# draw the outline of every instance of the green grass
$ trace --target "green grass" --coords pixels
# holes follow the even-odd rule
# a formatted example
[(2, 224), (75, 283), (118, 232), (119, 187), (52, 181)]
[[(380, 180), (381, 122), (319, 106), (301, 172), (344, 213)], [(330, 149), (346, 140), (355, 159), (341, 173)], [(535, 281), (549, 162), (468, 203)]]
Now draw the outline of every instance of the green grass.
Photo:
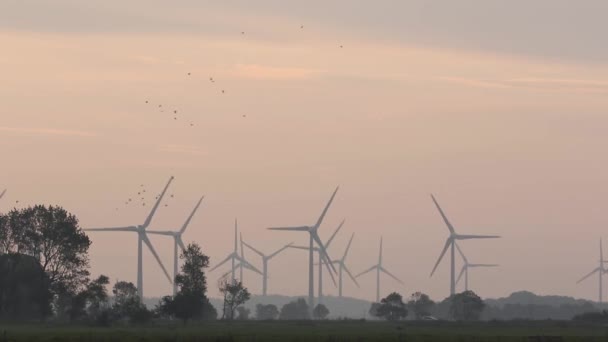
[[(0, 325), (0, 341), (230, 341), (549, 341), (554, 339), (543, 339), (542, 336), (559, 337), (564, 341), (608, 341), (608, 327), (599, 325), (585, 325), (568, 322), (553, 322), (549, 321), (537, 322), (488, 322), (474, 323), (428, 322), (419, 323), (413, 322), (397, 323), (361, 321), (289, 322), (264, 322), (248, 321), (246, 322), (221, 322), (195, 323), (185, 326), (178, 324), (169, 324), (141, 327), (118, 327), (106, 328), (79, 326), (27, 325)], [(540, 340), (534, 337), (541, 336)]]

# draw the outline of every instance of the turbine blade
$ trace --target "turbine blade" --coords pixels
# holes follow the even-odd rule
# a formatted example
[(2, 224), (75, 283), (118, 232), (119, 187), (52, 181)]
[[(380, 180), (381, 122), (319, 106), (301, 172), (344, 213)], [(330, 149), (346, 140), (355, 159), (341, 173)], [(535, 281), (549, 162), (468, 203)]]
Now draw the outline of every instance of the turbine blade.
[(327, 249), (333, 240), (336, 235), (340, 230), (344, 224), (345, 223), (345, 219), (344, 219), (333, 233), (326, 243), (325, 245)]
[(85, 231), (123, 231), (132, 232), (137, 231), (137, 228), (134, 226), (130, 226), (128, 227), (123, 227), (103, 228), (89, 228), (83, 230)]
[[(326, 267), (326, 269), (328, 272), (331, 278), (335, 288), (337, 285), (334, 275), (329, 269), (329, 267)], [(327, 261), (326, 260), (322, 258), (322, 262), (325, 266), (329, 266)], [(319, 267), (321, 267), (320, 265)]]
[[(225, 272), (225, 273), (220, 276), (220, 280), (221, 279), (228, 277), (232, 272), (232, 269), (229, 269), (229, 270)], [(240, 263), (236, 263), (238, 264), (235, 264), (235, 269), (239, 268), (240, 267)]]
[(466, 265), (467, 263), (468, 265), (468, 260), (462, 251), (458, 243), (455, 243), (455, 245), (457, 249), (458, 252), (464, 261)]
[(470, 264), (467, 266), (472, 267), (497, 267), (500, 265), (498, 264)]
[[(602, 241), (600, 237), (600, 264), (602, 263), (603, 259), (603, 254)], [(1, 195), (0, 197), (1, 199)]]
[(330, 206), (334, 199), (336, 194), (339, 189), (339, 186), (337, 186), (331, 197), (323, 211), (316, 224), (315, 225), (316, 228), (318, 228), (321, 224)]
[(248, 268), (253, 271), (259, 273), (257, 274), (262, 274), (262, 272), (252, 265), (246, 260), (241, 257), (242, 256), (236, 255), (235, 256), (236, 260), (238, 260), (243, 266)]
[(444, 247), (433, 269), (430, 275), (432, 277), (442, 259), (450, 245), (451, 241), (452, 243), (452, 239), (451, 237), (447, 239)]
[(455, 284), (458, 284), (466, 269), (467, 265), (464, 265), (461, 269), (461, 270), (456, 280)]
[(5, 188), (2, 192), (1, 194), (0, 192), (0, 199), (4, 196), (7, 190)]
[(380, 241), (379, 254), (379, 258), (378, 265), (381, 265), (382, 263), (382, 255), (383, 247), (382, 249), (383, 245), (383, 239), (382, 235)]
[[(249, 263), (245, 263), (244, 262), (243, 267), (260, 275), (263, 275), (263, 273), (258, 270), (250, 265)], [(239, 265), (240, 267), (240, 262)]]
[(375, 265), (366, 270), (356, 275), (355, 278), (358, 278), (363, 275), (372, 271), (378, 267), (378, 265)]
[(392, 278), (397, 281), (401, 284), (405, 284), (400, 279), (391, 273), (383, 267), (381, 267), (380, 270), (391, 277)]
[(591, 272), (583, 277), (581, 279), (577, 281), (577, 284), (583, 281), (588, 278), (595, 273), (601, 270), (599, 269), (601, 268), (597, 268), (595, 269)]
[(310, 227), (306, 226), (300, 226), (296, 227), (278, 227), (266, 228), (269, 230), (273, 230), (290, 231), (309, 231), (310, 229)]
[(502, 236), (494, 235), (455, 235), (455, 239), (457, 240), (476, 239), (484, 239), (495, 238), (499, 238)]
[(193, 210), (189, 216), (180, 230), (180, 234), (184, 232), (187, 228), (194, 215), (200, 206), (205, 196), (202, 196)]
[(357, 287), (361, 287), (360, 286), (356, 279), (352, 274), (348, 268), (347, 268), (346, 264), (343, 264), (343, 269), (347, 274), (351, 280), (355, 283)]
[(212, 268), (211, 268), (209, 272), (211, 272), (218, 268), (227, 262), (233, 257), (233, 253), (232, 253), (229, 255), (223, 260)]
[(174, 236), (175, 232), (169, 231), (146, 231), (147, 234), (158, 235), (170, 236)]
[(278, 254), (291, 246), (292, 246), (293, 242), (290, 242), (290, 243), (284, 246), (268, 256), (267, 255), (267, 259), (270, 259), (274, 257)]
[(152, 244), (145, 233), (142, 234), (142, 239), (150, 251), (153, 255), (157, 262), (159, 264), (165, 275), (172, 285), (173, 281), (171, 277), (167, 271), (161, 260)]
[(151, 221), (165, 194), (169, 186), (175, 177), (171, 176), (169, 180), (155, 204), (150, 213), (146, 219), (143, 225), (144, 229), (148, 227), (151, 222)]
[[(289, 248), (298, 249), (305, 250), (309, 250), (309, 247), (301, 246), (296, 246), (292, 245), (290, 246), (289, 247)], [(316, 250), (314, 247), (313, 250)]]
[(431, 194), (432, 199), (435, 205), (443, 219), (448, 228), (450, 232), (450, 233), (455, 234), (455, 232), (454, 228), (444, 213), (442, 209), (438, 203), (433, 195)]
[(342, 262), (344, 262), (345, 261), (350, 248), (352, 242), (355, 235), (355, 233), (352, 233), (351, 237), (347, 245), (346, 249), (342, 258)]
[(330, 271), (331, 269), (334, 273), (338, 273), (337, 272), (332, 262), (330, 261), (332, 260), (327, 252), (327, 251), (321, 240), (316, 232), (317, 231), (311, 231), (310, 234), (312, 234), (313, 240), (315, 241), (319, 248), (319, 253), (321, 253), (323, 259), (325, 259), (330, 267)]
[(180, 237), (182, 236), (178, 236), (174, 238), (176, 239), (178, 246), (183, 250), (181, 251), (185, 251), (186, 249), (185, 243), (184, 245), (182, 238)]
[(243, 244), (254, 252), (262, 257), (264, 257), (264, 254), (247, 243), (248, 242), (242, 241)]

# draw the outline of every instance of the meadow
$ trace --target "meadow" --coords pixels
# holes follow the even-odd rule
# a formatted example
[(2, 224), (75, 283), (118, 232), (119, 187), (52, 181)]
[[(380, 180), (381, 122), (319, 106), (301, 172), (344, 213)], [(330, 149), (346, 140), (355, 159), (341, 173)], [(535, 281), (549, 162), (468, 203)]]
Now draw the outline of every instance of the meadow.
[(596, 324), (584, 324), (571, 322), (545, 321), (480, 322), (474, 323), (440, 322), (398, 322), (354, 321), (247, 321), (192, 323), (185, 326), (180, 324), (166, 323), (151, 325), (143, 327), (114, 327), (108, 328), (96, 327), (35, 324), (21, 325), (0, 325), (0, 341), (196, 341), (608, 341), (608, 326)]

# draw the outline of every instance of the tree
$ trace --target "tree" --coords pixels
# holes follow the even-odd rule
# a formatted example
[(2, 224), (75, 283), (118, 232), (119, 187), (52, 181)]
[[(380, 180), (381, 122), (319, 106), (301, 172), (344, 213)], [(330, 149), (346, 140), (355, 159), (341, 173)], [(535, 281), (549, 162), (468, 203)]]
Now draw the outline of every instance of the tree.
[(485, 304), (481, 298), (472, 291), (468, 290), (468, 291), (453, 295), (450, 299), (451, 302), (449, 312), (451, 317), (456, 320), (469, 321), (478, 321), (485, 306)]
[(405, 304), (402, 299), (401, 295), (395, 292), (394, 292), (385, 297), (381, 301), (375, 310), (375, 316), (391, 321), (401, 320), (407, 316), (408, 312)]
[(240, 320), (248, 320), (251, 312), (251, 310), (247, 308), (240, 306), (242, 307), (238, 307), (236, 310), (238, 314), (237, 319)]
[(203, 254), (199, 245), (193, 243), (188, 245), (184, 251), (180, 254), (180, 259), (184, 260), (180, 273), (177, 275), (175, 280), (178, 287), (178, 291), (175, 297), (165, 296), (161, 300), (156, 310), (163, 316), (177, 317), (187, 323), (188, 320), (196, 318), (215, 318), (216, 313), (206, 296), (207, 287), (206, 276), (203, 270), (209, 266), (209, 257)]
[(79, 226), (77, 218), (59, 206), (49, 206), (37, 205), (23, 209), (15, 209), (0, 218), (0, 252), (25, 254), (36, 258), (47, 277), (52, 291), (55, 295), (59, 292), (68, 290), (76, 293), (88, 282), (89, 268), (88, 251), (91, 241)]
[(236, 309), (250, 299), (250, 294), (247, 289), (243, 286), (242, 282), (229, 282), (226, 278), (222, 278), (219, 283), (219, 289), (222, 294), (224, 298), (223, 307), (223, 314), (222, 318), (230, 320), (234, 319), (234, 313)]
[(290, 302), (284, 305), (281, 309), (279, 317), (282, 320), (309, 320), (311, 319), (309, 310), (309, 306), (303, 298), (300, 298), (295, 301)]
[(419, 292), (414, 292), (411, 296), (408, 302), (408, 307), (414, 312), (416, 319), (420, 320), (425, 317), (431, 315), (431, 311), (436, 302), (431, 300), (429, 296), (423, 293)]
[(324, 305), (320, 303), (318, 304), (317, 304), (313, 310), (313, 317), (318, 320), (322, 320), (326, 318), (329, 314), (330, 313), (327, 307)]
[(257, 304), (256, 307), (256, 319), (259, 320), (273, 320), (277, 318), (279, 314), (278, 308), (275, 305), (271, 304), (266, 305), (262, 304)]
[(141, 323), (145, 323), (151, 319), (152, 315), (151, 313), (141, 301), (137, 293), (137, 289), (133, 283), (122, 281), (120, 281), (115, 284), (113, 289), (114, 299), (112, 310), (115, 316), (120, 319), (127, 320), (132, 323), (138, 324)]

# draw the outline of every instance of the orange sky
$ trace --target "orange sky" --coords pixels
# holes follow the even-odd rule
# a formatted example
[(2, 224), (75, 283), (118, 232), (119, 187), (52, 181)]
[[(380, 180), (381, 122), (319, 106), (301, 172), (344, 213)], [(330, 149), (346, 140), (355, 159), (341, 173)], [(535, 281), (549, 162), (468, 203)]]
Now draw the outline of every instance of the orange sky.
[[(530, 14), (519, 25), (490, 18), (519, 13), (517, 5), (508, 10), (468, 0), (460, 21), (425, 11), (423, 2), (407, 2), (409, 11), (398, 2), (388, 0), (375, 5), (356, 0), (345, 14), (339, 11), (341, 1), (332, 2), (323, 12), (314, 1), (294, 8), (267, 0), (255, 9), (241, 1), (203, 6), (187, 0), (172, 6), (154, 1), (145, 9), (139, 0), (84, 7), (78, 1), (63, 1), (9, 2), (0, 5), (0, 76), (0, 147), (3, 151), (0, 188), (9, 188), (0, 210), (37, 203), (60, 204), (80, 217), (82, 227), (141, 224), (149, 207), (123, 206), (143, 182), (151, 192), (159, 192), (170, 175), (176, 176), (168, 206), (160, 209), (152, 228), (178, 229), (201, 194), (208, 196), (184, 239), (199, 242), (215, 262), (230, 252), (233, 220), (238, 216), (245, 239), (269, 253), (288, 241), (307, 242), (306, 235), (266, 231), (267, 226), (313, 224), (336, 184), (342, 187), (320, 233), (324, 240), (344, 217), (348, 222), (330, 250), (332, 257), (341, 255), (352, 231), (356, 233), (349, 259), (355, 273), (370, 266), (376, 258), (379, 236), (385, 236), (385, 266), (405, 281), (405, 286), (383, 279), (383, 293), (394, 290), (408, 294), (420, 289), (439, 299), (448, 294), (448, 263), (444, 261), (434, 278), (428, 276), (448, 234), (428, 195), (434, 193), (460, 233), (503, 235), (500, 241), (470, 241), (462, 244), (471, 262), (500, 263), (500, 270), (472, 270), (470, 286), (484, 297), (504, 296), (518, 289), (596, 299), (596, 281), (575, 285), (576, 280), (596, 266), (598, 240), (607, 225), (604, 215), (608, 190), (606, 146), (608, 75), (607, 52), (598, 47), (590, 22), (595, 23), (598, 2), (584, 3), (566, 28), (557, 25), (570, 9), (559, 0), (543, 19), (534, 15), (542, 2), (520, 10)], [(92, 273), (135, 282), (136, 237), (129, 234), (92, 234)], [(289, 251), (271, 263), (270, 293), (295, 295), (307, 293), (306, 257), (301, 251)], [(164, 295), (172, 290), (149, 253), (144, 252), (146, 295)], [(345, 294), (372, 300), (375, 294), (373, 276), (363, 278), (359, 290), (346, 281)], [(152, 236), (167, 268), (171, 267), (172, 241)], [(249, 274), (245, 280), (254, 293), (260, 292), (261, 279)], [(216, 295), (217, 272), (210, 275), (211, 294)], [(177, 108), (178, 121), (168, 112)], [(399, 22), (396, 9), (405, 11)], [(326, 293), (338, 292), (328, 286)]]

